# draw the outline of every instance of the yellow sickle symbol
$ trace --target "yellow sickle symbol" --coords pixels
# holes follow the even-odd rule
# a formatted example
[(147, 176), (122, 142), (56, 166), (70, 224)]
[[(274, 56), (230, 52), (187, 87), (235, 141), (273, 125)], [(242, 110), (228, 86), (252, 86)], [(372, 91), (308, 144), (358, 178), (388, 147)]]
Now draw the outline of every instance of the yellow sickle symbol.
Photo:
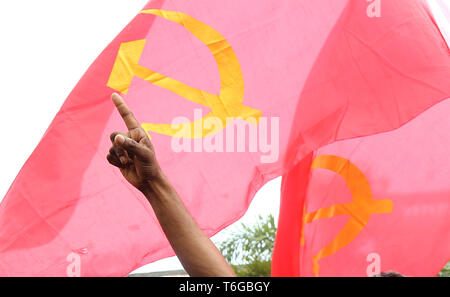
[(305, 243), (304, 232), (305, 225), (314, 221), (321, 219), (330, 218), (343, 215), (349, 215), (350, 217), (347, 223), (344, 227), (330, 243), (323, 248), (312, 258), (313, 264), (313, 271), (316, 276), (319, 276), (319, 271), (320, 267), (318, 263), (319, 260), (334, 254), (341, 249), (349, 244), (355, 239), (368, 223), (370, 216), (374, 214), (389, 213), (393, 212), (393, 201), (388, 199), (373, 200), (372, 194), (369, 183), (363, 173), (353, 164), (348, 160), (341, 157), (330, 155), (323, 155), (317, 157), (312, 164), (311, 169), (321, 168), (332, 171), (343, 177), (351, 193), (353, 202), (334, 205), (306, 214), (304, 208), (303, 223), (301, 241), (302, 247)]
[[(240, 118), (253, 124), (258, 123), (261, 116), (261, 111), (243, 105), (244, 89), (243, 78), (239, 62), (233, 50), (227, 40), (213, 28), (183, 13), (153, 9), (140, 12), (159, 16), (183, 26), (207, 46), (213, 55), (218, 67), (221, 81), (221, 87), (219, 95), (209, 93), (202, 90), (193, 88), (183, 83), (148, 69), (138, 64), (146, 43), (145, 39), (121, 44), (112, 72), (107, 85), (119, 92), (127, 94), (134, 75), (155, 85), (166, 89), (186, 99), (212, 109), (206, 116), (199, 120), (179, 125), (178, 129), (174, 129), (171, 124), (163, 124), (145, 123), (141, 126), (147, 131), (183, 138), (202, 138), (219, 132), (233, 119)], [(200, 124), (210, 118), (219, 119), (222, 125), (213, 125), (213, 128), (207, 129)], [(194, 133), (199, 123), (202, 128), (200, 133)]]

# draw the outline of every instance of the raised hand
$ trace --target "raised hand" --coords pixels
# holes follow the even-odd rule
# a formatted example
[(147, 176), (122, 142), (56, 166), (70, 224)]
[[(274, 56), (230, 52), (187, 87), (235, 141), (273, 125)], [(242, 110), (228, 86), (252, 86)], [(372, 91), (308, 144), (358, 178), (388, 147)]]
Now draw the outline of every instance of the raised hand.
[(155, 152), (150, 140), (120, 96), (113, 93), (112, 100), (128, 128), (128, 132), (115, 132), (111, 134), (112, 146), (107, 157), (108, 161), (113, 165), (119, 168), (125, 179), (142, 192), (147, 198), (151, 205), (162, 228), (175, 252), (188, 273), (192, 276), (235, 276), (234, 272), (212, 242), (203, 232), (189, 213), (173, 187), (162, 172), (155, 157)]
[(127, 132), (115, 132), (110, 135), (112, 146), (109, 151), (107, 159), (111, 164), (119, 168), (122, 174), (128, 182), (138, 189), (146, 195), (152, 190), (152, 183), (157, 181), (163, 177), (163, 175), (156, 159), (153, 146), (147, 134), (142, 128), (122, 98), (117, 94), (112, 94), (112, 100), (125, 123), (128, 130)]

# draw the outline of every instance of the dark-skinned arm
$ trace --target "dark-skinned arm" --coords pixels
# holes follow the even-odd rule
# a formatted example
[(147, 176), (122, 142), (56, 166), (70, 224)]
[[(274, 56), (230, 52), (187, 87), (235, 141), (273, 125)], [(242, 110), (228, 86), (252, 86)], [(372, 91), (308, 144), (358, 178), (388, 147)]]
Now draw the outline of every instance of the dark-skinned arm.
[(112, 100), (128, 128), (128, 132), (115, 132), (111, 134), (112, 146), (107, 157), (109, 163), (119, 168), (122, 174), (127, 181), (143, 193), (151, 205), (162, 228), (168, 240), (186, 271), (190, 276), (201, 277), (226, 277), (235, 276), (234, 271), (211, 240), (203, 232), (189, 213), (177, 193), (163, 173), (156, 159), (154, 148), (149, 138), (127, 106), (119, 95), (113, 93)]

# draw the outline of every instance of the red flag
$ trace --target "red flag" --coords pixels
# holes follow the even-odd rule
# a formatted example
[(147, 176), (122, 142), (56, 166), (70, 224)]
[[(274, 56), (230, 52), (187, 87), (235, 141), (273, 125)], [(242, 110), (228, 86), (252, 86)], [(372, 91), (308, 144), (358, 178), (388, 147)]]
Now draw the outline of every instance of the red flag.
[[(206, 0), (188, 1), (151, 1), (97, 59), (70, 95), (38, 146), (24, 166), (0, 206), (0, 275), (67, 275), (68, 270), (84, 276), (125, 275), (139, 266), (174, 254), (146, 200), (122, 179), (119, 173), (108, 165), (105, 159), (110, 144), (109, 133), (124, 128), (109, 99), (112, 92), (121, 92), (138, 119), (151, 136), (161, 167), (202, 229), (209, 235), (213, 235), (243, 215), (257, 190), (267, 181), (283, 174), (312, 150), (333, 141), (395, 129), (431, 106), (450, 96), (450, 60), (447, 46), (424, 6), (417, 0), (385, 1), (380, 19), (363, 0), (286, 1), (266, 0)], [(184, 117), (175, 127), (170, 124), (179, 117)]]
[(306, 159), (283, 179), (283, 197), (272, 273), (277, 276), (369, 276), (385, 271), (393, 271), (409, 276), (436, 276), (449, 259), (450, 241), (450, 213), (449, 192), (450, 166), (448, 162), (450, 121), (448, 117), (450, 110), (450, 101), (446, 100), (423, 113), (418, 117), (397, 130), (377, 135), (341, 141), (321, 148), (310, 158)]
[[(448, 261), (450, 204), (447, 195), (448, 166), (444, 165), (450, 142), (445, 132), (450, 123), (445, 116), (450, 108), (449, 102), (445, 101), (425, 112), (398, 130), (379, 135), (338, 142), (319, 149), (305, 158), (283, 178), (280, 216), (273, 260), (273, 276), (365, 276), (391, 270), (412, 276), (435, 276)], [(444, 17), (437, 21), (443, 27), (449, 19)], [(433, 6), (439, 4), (445, 9), (444, 2), (433, 2)], [(436, 11), (441, 15), (445, 15), (446, 9)]]

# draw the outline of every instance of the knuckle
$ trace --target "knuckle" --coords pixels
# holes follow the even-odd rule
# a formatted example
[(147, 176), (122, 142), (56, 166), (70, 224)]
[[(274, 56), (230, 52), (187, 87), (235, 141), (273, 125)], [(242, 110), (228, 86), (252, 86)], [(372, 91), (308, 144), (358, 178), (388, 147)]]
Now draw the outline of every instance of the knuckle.
[(122, 149), (121, 148), (117, 148), (116, 153), (118, 157), (125, 156), (125, 151)]
[(114, 157), (112, 155), (108, 154), (107, 157), (107, 159), (109, 162), (110, 163), (114, 165), (115, 165), (116, 162), (115, 161)]
[(110, 139), (113, 143), (115, 139), (115, 138), (119, 133), (118, 132), (114, 132), (110, 134)]
[(134, 119), (134, 116), (132, 112), (127, 112), (123, 115), (123, 119), (126, 120), (130, 119)]
[(129, 141), (129, 145), (134, 148), (139, 148), (139, 145), (135, 140), (131, 139)]

